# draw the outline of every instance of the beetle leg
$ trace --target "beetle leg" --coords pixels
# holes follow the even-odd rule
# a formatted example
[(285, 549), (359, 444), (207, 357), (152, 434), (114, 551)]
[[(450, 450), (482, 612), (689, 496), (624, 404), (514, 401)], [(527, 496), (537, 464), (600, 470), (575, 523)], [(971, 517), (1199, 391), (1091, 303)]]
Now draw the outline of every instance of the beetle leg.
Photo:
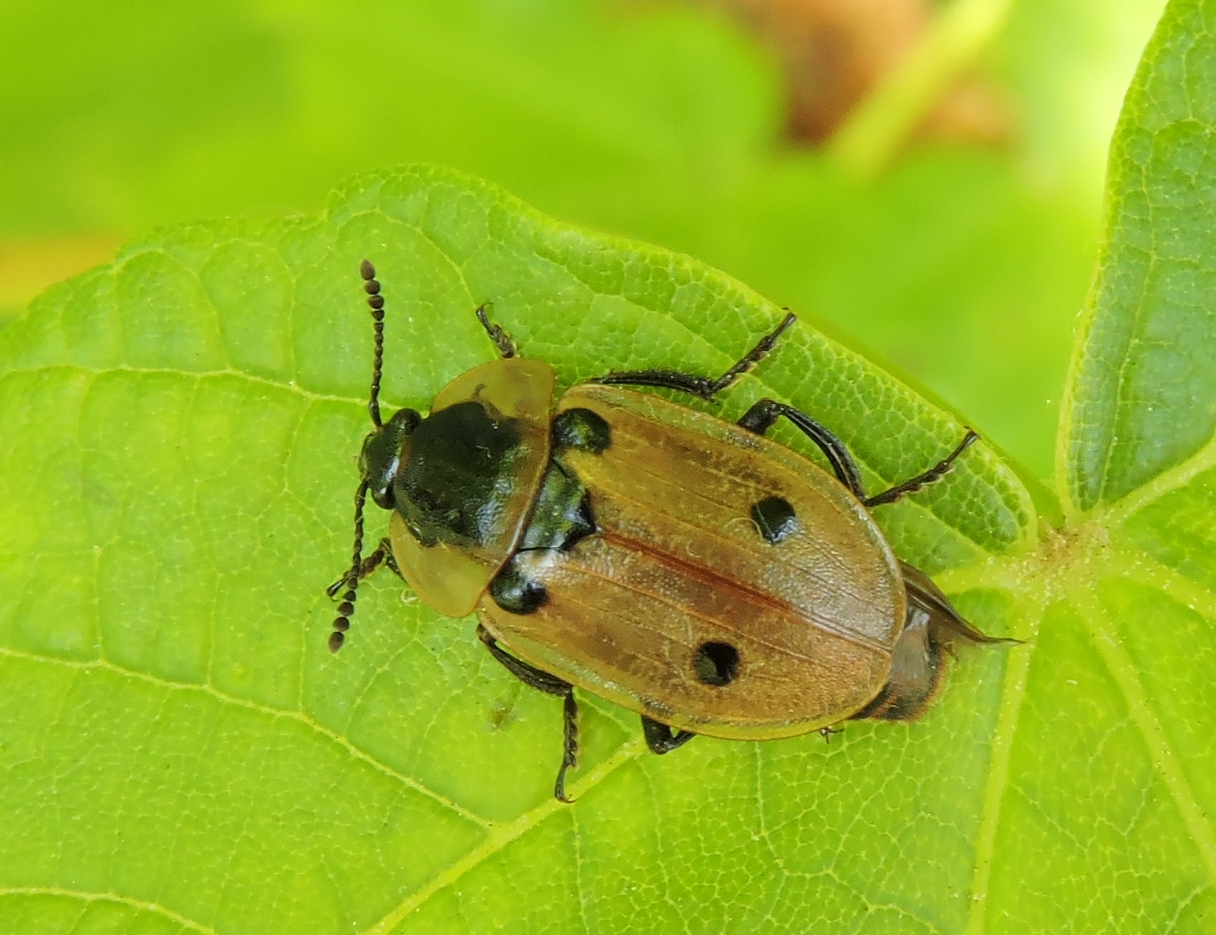
[(372, 573), (382, 564), (404, 581), (404, 577), (392, 553), (390, 540), (384, 537), (375, 550), (360, 562), (359, 570), (357, 576), (349, 572), (326, 589), (327, 595), (332, 599), (337, 599), (338, 592), (347, 587), (338, 608), (338, 615), (334, 621), (329, 643), (331, 651), (336, 652), (343, 644), (350, 625), (350, 616), (353, 615), (357, 583)]
[(564, 696), (572, 692), (572, 684), (534, 667), (506, 652), (485, 627), (479, 624), (477, 631), (477, 635), (495, 659), (522, 682), (530, 687), (551, 695)]
[(572, 803), (565, 793), (565, 779), (568, 769), (577, 767), (578, 739), (578, 707), (572, 685), (564, 698), (563, 711), (563, 758), (555, 781), (554, 790), (555, 798), (564, 803)]
[(484, 303), (476, 309), (475, 314), (485, 330), (490, 339), (498, 349), (502, 358), (506, 359), (513, 358), (517, 351), (515, 344), (499, 325), (491, 323), (486, 312), (489, 303)]
[(780, 416), (785, 416), (823, 452), (837, 478), (859, 499), (865, 502), (866, 498), (858, 467), (842, 441), (823, 425), (804, 413), (792, 407), (765, 397), (753, 404), (738, 421), (739, 426), (763, 436)]
[[(379, 544), (377, 549), (362, 559), (357, 577), (360, 581), (367, 577), (379, 568), (382, 564), (404, 581), (403, 575), (392, 553), (390, 541), (386, 536)], [(339, 590), (350, 585), (354, 577), (349, 572), (326, 588), (326, 593), (331, 599), (336, 597)]]
[(697, 735), (692, 731), (681, 730), (673, 733), (669, 726), (642, 715), (641, 719), (644, 735), (648, 746), (652, 753), (660, 755), (668, 753), (680, 747)]
[(528, 664), (505, 651), (483, 625), (478, 624), (477, 635), (495, 659), (527, 686), (546, 693), (563, 697), (563, 755), (555, 783), (554, 793), (557, 800), (568, 803), (572, 801), (565, 794), (565, 777), (568, 770), (577, 766), (578, 740), (578, 708), (572, 684)]
[(980, 437), (977, 433), (968, 428), (964, 438), (949, 455), (927, 470), (883, 492), (868, 498), (863, 497), (863, 503), (867, 508), (895, 502), (909, 493), (913, 493), (940, 480), (952, 470), (954, 461)]
[(383, 564), (402, 581), (406, 581), (392, 551), (390, 538), (386, 537), (381, 540), (377, 550), (383, 552)]
[(718, 378), (712, 378), (661, 369), (633, 371), (614, 371), (589, 381), (602, 384), (650, 386), (675, 390), (692, 394), (706, 400), (712, 399), (715, 394), (728, 388), (771, 352), (781, 334), (795, 322), (796, 316), (788, 311), (781, 323), (770, 333), (761, 338), (753, 348)]

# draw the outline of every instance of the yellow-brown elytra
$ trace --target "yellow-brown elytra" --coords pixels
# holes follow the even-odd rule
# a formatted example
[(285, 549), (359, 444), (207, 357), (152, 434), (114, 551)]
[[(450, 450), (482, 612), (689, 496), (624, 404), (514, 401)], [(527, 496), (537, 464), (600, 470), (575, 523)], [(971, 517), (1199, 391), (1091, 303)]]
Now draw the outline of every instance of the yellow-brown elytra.
[[(341, 600), (329, 645), (336, 652), (344, 643), (360, 579), (384, 563), (403, 577), (423, 601), (447, 617), (479, 616), (478, 635), (493, 656), (525, 684), (564, 699), (564, 745), (554, 795), (565, 802), (565, 772), (575, 765), (578, 744), (576, 686), (640, 714), (646, 743), (654, 753), (667, 753), (697, 735), (760, 741), (822, 731), (849, 718), (911, 719), (924, 710), (939, 683), (945, 649), (953, 642), (997, 643), (965, 621), (926, 575), (896, 558), (869, 511), (940, 480), (978, 436), (970, 430), (947, 456), (924, 472), (874, 496), (866, 496), (856, 464), (841, 441), (812, 417), (772, 399), (759, 399), (735, 424), (623, 386), (662, 387), (710, 400), (758, 363), (794, 321), (792, 313), (717, 379), (667, 370), (615, 372), (568, 390), (554, 403), (555, 372), (544, 363), (517, 358), (512, 340), (479, 309), (475, 312), (501, 356), (456, 378), (435, 397), (428, 416), (403, 408), (383, 423), (378, 401), (383, 355), (383, 299), (370, 262), (360, 267), (374, 322), (374, 360), (369, 409), (374, 426), (362, 445), (351, 568), (328, 591)], [(782, 415), (812, 440), (831, 465), (832, 474), (763, 435)], [(365, 559), (361, 552), (366, 495), (391, 514), (389, 536)]]

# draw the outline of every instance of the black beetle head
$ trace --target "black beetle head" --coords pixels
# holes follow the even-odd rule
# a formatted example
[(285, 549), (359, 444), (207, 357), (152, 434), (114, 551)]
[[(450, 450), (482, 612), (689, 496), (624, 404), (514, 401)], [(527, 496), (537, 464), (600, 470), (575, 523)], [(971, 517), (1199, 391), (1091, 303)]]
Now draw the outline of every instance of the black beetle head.
[(397, 411), (388, 422), (375, 427), (365, 438), (359, 460), (359, 467), (373, 501), (381, 508), (391, 510), (395, 505), (393, 485), (401, 466), (402, 451), (407, 439), (421, 421), (420, 414), (415, 410), (404, 408)]

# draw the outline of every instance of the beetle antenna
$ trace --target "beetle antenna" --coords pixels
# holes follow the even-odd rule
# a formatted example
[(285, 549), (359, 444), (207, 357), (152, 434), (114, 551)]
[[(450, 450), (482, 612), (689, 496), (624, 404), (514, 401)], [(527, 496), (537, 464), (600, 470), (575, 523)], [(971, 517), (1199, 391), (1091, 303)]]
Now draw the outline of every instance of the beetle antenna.
[(354, 542), (351, 567), (346, 576), (338, 582), (334, 592), (344, 584), (348, 588), (342, 596), (328, 645), (331, 652), (336, 652), (343, 646), (346, 631), (350, 628), (350, 617), (353, 616), (357, 590), (362, 570), (362, 548), (364, 507), (369, 483), (365, 480), (360, 484), (355, 496)]
[(374, 347), (373, 370), (369, 403), (369, 411), (373, 424), (378, 427), (382, 425), (378, 398), (381, 384), (384, 338), (384, 300), (380, 294), (381, 286), (376, 277), (376, 272), (372, 263), (365, 259), (361, 262), (360, 273), (364, 281), (364, 289), (368, 296), (367, 301), (371, 311), (374, 329)]

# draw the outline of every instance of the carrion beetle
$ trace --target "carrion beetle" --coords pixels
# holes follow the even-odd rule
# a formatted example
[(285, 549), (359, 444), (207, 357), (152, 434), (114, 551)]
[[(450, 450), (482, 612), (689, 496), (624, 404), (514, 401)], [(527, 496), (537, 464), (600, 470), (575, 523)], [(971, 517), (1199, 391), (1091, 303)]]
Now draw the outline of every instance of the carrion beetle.
[[(360, 580), (383, 563), (405, 579), (421, 599), (446, 617), (479, 616), (478, 636), (495, 658), (525, 684), (564, 699), (564, 743), (554, 794), (565, 802), (565, 772), (575, 765), (578, 745), (576, 686), (638, 713), (649, 749), (666, 754), (699, 734), (748, 741), (822, 732), (849, 718), (911, 719), (925, 709), (940, 681), (944, 651), (952, 642), (997, 643), (967, 622), (926, 575), (896, 557), (869, 511), (939, 481), (978, 436), (969, 429), (953, 451), (925, 471), (876, 495), (866, 495), (858, 468), (844, 444), (817, 420), (781, 402), (761, 398), (735, 424), (627, 386), (659, 387), (711, 400), (764, 358), (795, 319), (790, 313), (722, 376), (710, 378), (664, 369), (612, 373), (567, 390), (554, 404), (555, 372), (546, 364), (516, 356), (515, 345), (481, 308), (475, 312), (501, 357), (458, 376), (436, 396), (426, 417), (407, 407), (383, 422), (378, 404), (383, 358), (384, 303), (373, 266), (364, 260), (361, 270), (374, 322), (374, 359), (369, 408), (373, 426), (362, 445), (351, 568), (327, 592), (341, 601), (328, 646), (335, 652), (344, 644)], [(784, 416), (823, 452), (832, 473), (764, 436)], [(363, 557), (363, 508), (367, 497), (391, 514), (389, 536)]]

